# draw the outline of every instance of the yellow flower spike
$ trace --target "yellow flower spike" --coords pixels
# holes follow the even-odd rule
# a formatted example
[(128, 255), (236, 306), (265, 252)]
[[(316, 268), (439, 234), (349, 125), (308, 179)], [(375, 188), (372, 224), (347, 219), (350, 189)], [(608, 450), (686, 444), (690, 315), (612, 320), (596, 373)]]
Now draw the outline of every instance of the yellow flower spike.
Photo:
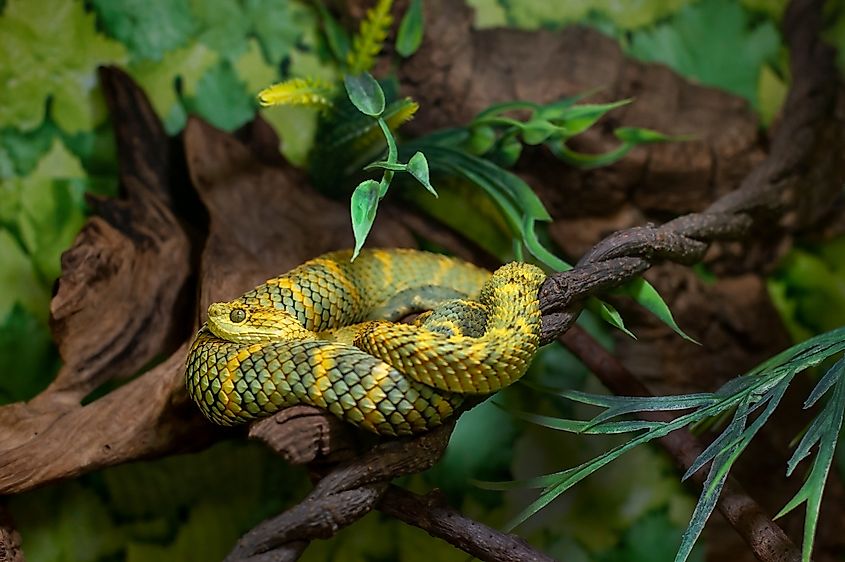
[(392, 21), (390, 10), (392, 6), (392, 0), (379, 0), (377, 4), (368, 11), (366, 17), (361, 21), (358, 34), (354, 37), (352, 48), (347, 57), (347, 63), (350, 74), (356, 75), (371, 69), (375, 63), (375, 58), (381, 50), (389, 32)]
[(311, 79), (294, 78), (266, 88), (260, 92), (257, 97), (261, 106), (297, 105), (322, 109), (329, 109), (333, 107), (332, 98), (335, 92), (334, 86), (321, 80)]

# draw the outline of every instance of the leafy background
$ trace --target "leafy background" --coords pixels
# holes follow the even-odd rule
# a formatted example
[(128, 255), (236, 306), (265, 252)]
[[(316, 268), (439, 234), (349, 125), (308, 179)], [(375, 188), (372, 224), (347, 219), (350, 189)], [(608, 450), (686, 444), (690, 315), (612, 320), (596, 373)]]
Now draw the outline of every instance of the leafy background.
[[(337, 73), (317, 26), (318, 17), (311, 5), (287, 0), (0, 0), (0, 181), (0, 364), (6, 366), (0, 382), (0, 404), (30, 398), (46, 386), (60, 365), (47, 325), (50, 290), (60, 271), (60, 253), (69, 246), (86, 218), (85, 193), (116, 194), (116, 152), (95, 71), (99, 64), (117, 64), (127, 69), (146, 91), (170, 134), (180, 132), (189, 114), (197, 114), (222, 129), (236, 129), (260, 111), (281, 136), (281, 150), (292, 163), (303, 164), (316, 127), (313, 111), (293, 107), (258, 109), (254, 94), (266, 85), (291, 76), (334, 78)], [(227, 441), (201, 453), (121, 466), (9, 499), (9, 506), (23, 536), (25, 551), (30, 561), (204, 561), (221, 559), (242, 532), (307, 493), (307, 478), (255, 445)], [(788, 55), (777, 27), (786, 0), (574, 0), (564, 3), (537, 0), (472, 0), (478, 27), (558, 28), (578, 21), (616, 38), (629, 56), (664, 63), (690, 78), (744, 96), (766, 127), (775, 119), (788, 87)], [(521, 529), (528, 539), (554, 556), (571, 561), (671, 561), (694, 503), (660, 450), (640, 446), (623, 464), (613, 465), (587, 480)], [(531, 499), (527, 492), (488, 492), (470, 485), (468, 479), (503, 479), (553, 471), (591, 457), (612, 444), (612, 438), (570, 438), (518, 423), (490, 401), (463, 416), (444, 460), (428, 473), (410, 478), (404, 484), (420, 491), (436, 486), (445, 491), (454, 507), (494, 525), (503, 524)], [(794, 250), (769, 280), (770, 291), (796, 341), (845, 323), (845, 240), (806, 246)], [(331, 541), (315, 543), (307, 552), (305, 560), (466, 560), (465, 555), (415, 529), (372, 514)], [(544, 350), (529, 374), (535, 382), (598, 391), (597, 384), (577, 361), (559, 346)], [(498, 403), (584, 418), (579, 406), (539, 397), (519, 386), (495, 398)], [(845, 16), (833, 13), (830, 40), (845, 47)], [(610, 346), (604, 327), (594, 326), (592, 331)], [(222, 488), (220, 482), (238, 482), (236, 489)]]

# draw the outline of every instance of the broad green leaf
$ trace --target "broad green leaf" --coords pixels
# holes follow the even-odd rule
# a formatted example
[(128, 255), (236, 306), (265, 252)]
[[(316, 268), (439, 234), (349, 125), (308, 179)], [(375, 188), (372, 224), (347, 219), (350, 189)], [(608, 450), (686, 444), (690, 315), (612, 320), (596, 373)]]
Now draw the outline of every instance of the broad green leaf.
[(428, 163), (425, 156), (422, 152), (416, 152), (407, 163), (407, 171), (432, 194), (436, 197), (439, 196), (431, 184), (429, 178), (429, 170)]
[[(252, 23), (252, 29), (262, 46), (264, 54), (270, 63), (276, 65), (281, 64), (284, 58), (292, 55), (298, 42), (302, 40), (308, 30), (315, 30), (317, 25), (317, 18), (314, 10), (304, 3), (296, 0), (244, 0), (244, 6)], [(309, 72), (307, 76), (314, 76)]]
[(247, 37), (251, 29), (251, 22), (241, 4), (238, 0), (189, 0), (190, 10), (198, 27), (197, 39), (232, 62), (241, 57), (247, 47)]
[(415, 53), (422, 42), (424, 22), (422, 7), (422, 0), (411, 0), (410, 4), (402, 19), (397, 35), (395, 48), (402, 57), (409, 57)]
[(278, 67), (267, 63), (262, 54), (260, 46), (254, 38), (250, 38), (248, 42), (246, 51), (232, 63), (239, 77), (245, 84), (247, 91), (253, 92), (257, 91), (278, 80), (279, 76), (279, 71)]
[(44, 121), (39, 127), (30, 131), (25, 131), (9, 127), (0, 130), (0, 145), (10, 157), (14, 166), (14, 175), (25, 176), (33, 170), (41, 158), (53, 145), (53, 140), (57, 132), (56, 127), (49, 121)]
[(86, 12), (81, 0), (8, 0), (0, 18), (0, 81), (4, 85), (0, 90), (0, 123), (26, 130), (33, 130), (43, 122), (48, 105), (55, 123), (63, 130), (69, 133), (92, 129), (105, 118), (105, 109), (101, 94), (96, 88), (96, 69), (98, 65), (123, 63), (127, 59), (124, 46), (96, 32), (94, 15)]
[(5, 228), (0, 228), (0, 261), (4, 265), (0, 270), (0, 319), (6, 319), (16, 302), (20, 302), (23, 307), (40, 321), (46, 323), (48, 312), (49, 292), (39, 278), (30, 258), (25, 252), (20, 243)]
[(161, 61), (143, 61), (131, 64), (128, 70), (148, 96), (159, 117), (163, 119), (167, 132), (173, 134), (181, 130), (187, 118), (177, 90), (177, 84), (187, 98), (196, 96), (200, 80), (208, 70), (218, 63), (219, 57), (217, 53), (210, 50), (203, 43), (195, 42), (180, 49), (167, 52)]
[(84, 205), (82, 197), (86, 185), (81, 181), (52, 179), (42, 179), (31, 176), (22, 180), (21, 206), (18, 221), (20, 235), (29, 254), (44, 284), (49, 285), (61, 274), (60, 261), (61, 254), (69, 247), (85, 221)]
[(344, 83), (348, 97), (355, 107), (363, 114), (373, 117), (380, 117), (384, 111), (385, 107), (385, 98), (384, 93), (377, 81), (369, 73), (365, 72), (356, 76), (348, 75), (344, 75)]
[(365, 180), (358, 185), (351, 196), (351, 216), (354, 236), (355, 238), (355, 246), (352, 258), (354, 260), (359, 253), (373, 224), (376, 214), (379, 199), (380, 183), (374, 180)]
[(204, 73), (198, 83), (195, 96), (186, 100), (186, 104), (190, 110), (194, 111), (215, 126), (224, 130), (231, 131), (241, 126), (253, 118), (255, 114), (255, 106), (253, 94), (247, 91), (245, 85), (240, 81), (231, 64), (225, 61), (221, 61)]
[(182, 47), (188, 43), (189, 39), (197, 29), (197, 21), (193, 18), (188, 0), (126, 0), (119, 3), (108, 0), (92, 0), (92, 5), (104, 30), (110, 35), (127, 45), (134, 60), (161, 60), (166, 52)]
[[(633, 33), (628, 53), (642, 60), (665, 63), (682, 75), (699, 81), (704, 84), (720, 87), (743, 97), (753, 104), (757, 104), (757, 83), (763, 64), (776, 56), (780, 45), (780, 38), (775, 24), (771, 20), (753, 21), (743, 10), (741, 4), (732, 0), (704, 0), (685, 7), (669, 21), (648, 29)], [(701, 45), (709, 45), (705, 50)]]
[(299, 167), (304, 167), (307, 162), (309, 151), (313, 143), (317, 128), (317, 113), (309, 108), (301, 106), (280, 106), (259, 110), (263, 118), (268, 121), (280, 138), (280, 150), (287, 160), (292, 164)]

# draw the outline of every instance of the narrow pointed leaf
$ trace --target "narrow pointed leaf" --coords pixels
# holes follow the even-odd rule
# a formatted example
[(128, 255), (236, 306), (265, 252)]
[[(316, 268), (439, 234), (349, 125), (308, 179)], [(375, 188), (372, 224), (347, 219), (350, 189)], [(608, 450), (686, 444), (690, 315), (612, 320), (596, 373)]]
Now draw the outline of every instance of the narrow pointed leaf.
[(422, 41), (423, 35), (424, 22), (422, 6), (422, 0), (412, 0), (401, 21), (397, 35), (395, 49), (403, 57), (407, 58), (414, 54), (418, 49)]
[(806, 409), (812, 407), (840, 378), (845, 367), (845, 357), (843, 357), (832, 366), (820, 380), (806, 400), (803, 407)]
[(643, 278), (638, 278), (626, 284), (621, 291), (631, 297), (639, 304), (648, 310), (679, 335), (688, 341), (700, 345), (697, 341), (686, 334), (677, 324), (668, 306), (654, 287)]
[(427, 160), (425, 156), (422, 152), (416, 152), (407, 163), (407, 171), (432, 194), (436, 197), (438, 197), (437, 193), (431, 184), (429, 178), (429, 169)]

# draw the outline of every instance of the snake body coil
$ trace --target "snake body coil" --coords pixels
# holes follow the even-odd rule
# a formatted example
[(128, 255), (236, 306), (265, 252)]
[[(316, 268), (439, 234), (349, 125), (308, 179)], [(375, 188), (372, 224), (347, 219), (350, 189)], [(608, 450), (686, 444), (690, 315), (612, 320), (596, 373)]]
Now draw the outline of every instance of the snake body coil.
[[(404, 435), (426, 431), (440, 425), (462, 401), (464, 394), (488, 394), (512, 383), (524, 374), (539, 344), (540, 314), (537, 292), (546, 275), (532, 265), (513, 263), (502, 267), (493, 274), (457, 259), (413, 250), (366, 250), (352, 263), (349, 250), (326, 254), (270, 280), (230, 302), (210, 305), (208, 322), (199, 330), (187, 360), (187, 389), (208, 419), (225, 426), (266, 416), (282, 408), (301, 403), (323, 408), (358, 426), (381, 435)], [(392, 323), (407, 314), (429, 309), (412, 324)]]

